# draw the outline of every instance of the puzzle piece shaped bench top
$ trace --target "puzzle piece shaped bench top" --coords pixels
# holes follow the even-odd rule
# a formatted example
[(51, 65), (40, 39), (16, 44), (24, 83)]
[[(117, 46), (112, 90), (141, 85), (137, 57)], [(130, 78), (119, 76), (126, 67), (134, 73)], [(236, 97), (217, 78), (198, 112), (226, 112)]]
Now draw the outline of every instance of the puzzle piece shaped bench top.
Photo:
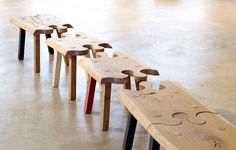
[(90, 75), (97, 81), (102, 84), (105, 83), (113, 83), (122, 84), (127, 81), (128, 81), (128, 77), (130, 76), (134, 77), (135, 81), (140, 82), (140, 81), (144, 81), (147, 79), (147, 75), (159, 75), (158, 71), (156, 69), (149, 67), (145, 65), (135, 58), (128, 55), (122, 52), (114, 52), (113, 57), (109, 57), (104, 54), (106, 53), (97, 53), (97, 58), (93, 59), (81, 59), (79, 62), (80, 66)]
[(117, 93), (118, 98), (125, 106), (128, 110), (147, 131), (151, 134), (154, 139), (160, 143), (164, 148), (174, 150), (196, 150), (217, 149), (232, 150), (236, 149), (236, 128), (211, 109), (208, 108), (194, 97), (185, 89), (176, 83), (165, 81), (161, 83), (160, 90), (155, 90), (146, 82), (142, 83), (140, 91), (124, 90), (119, 90)]
[(96, 53), (97, 52), (105, 51), (104, 50), (104, 48), (111, 48), (111, 46), (107, 43), (93, 37), (85, 33), (80, 32), (78, 33), (77, 33), (75, 37), (66, 35), (67, 34), (62, 35), (62, 38), (56, 39), (58, 38), (53, 38), (47, 39), (46, 44), (51, 47), (58, 51), (63, 55), (65, 56), (72, 55), (87, 55), (90, 49)]
[(72, 25), (66, 22), (55, 16), (48, 14), (37, 14), (39, 15), (31, 16), (27, 16), (10, 19), (12, 20), (10, 22), (23, 29), (33, 34), (33, 35), (42, 34), (49, 34), (53, 33), (53, 29), (55, 29), (58, 31), (56, 32), (62, 33), (67, 32), (68, 27), (69, 28), (72, 28)]

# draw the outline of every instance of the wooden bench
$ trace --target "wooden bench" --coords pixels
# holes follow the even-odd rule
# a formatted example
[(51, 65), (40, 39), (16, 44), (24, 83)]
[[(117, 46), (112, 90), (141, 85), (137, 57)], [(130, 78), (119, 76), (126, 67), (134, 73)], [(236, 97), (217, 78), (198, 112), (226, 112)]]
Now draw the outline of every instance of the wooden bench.
[(209, 108), (208, 108), (181, 86), (175, 82), (165, 81), (160, 84), (160, 90), (155, 90), (151, 87), (150, 83), (144, 82), (140, 84), (140, 91), (120, 90), (117, 93), (118, 98), (130, 112), (123, 144), (123, 150), (130, 150), (132, 147), (133, 140), (137, 121), (146, 129), (151, 136), (150, 140), (149, 149), (159, 149), (161, 144), (165, 149), (176, 150), (236, 150), (236, 128), (218, 114)]
[(94, 57), (95, 56), (97, 52), (103, 52), (105, 48), (111, 48), (111, 46), (107, 43), (93, 37), (87, 34), (81, 32), (77, 32), (75, 36), (62, 35), (62, 38), (56, 39), (58, 38), (51, 38), (46, 40), (46, 44), (50, 47), (54, 49), (56, 51), (55, 58), (54, 66), (53, 81), (52, 86), (54, 87), (58, 87), (60, 78), (61, 60), (62, 56), (63, 56), (67, 59), (69, 59), (70, 76), (69, 81), (69, 96), (70, 100), (75, 100), (76, 98), (76, 72), (77, 60), (77, 56), (88, 56), (90, 53), (90, 49)]
[[(67, 32), (67, 28), (72, 28), (72, 25), (63, 21), (57, 17), (49, 14), (37, 14), (39, 15), (31, 16), (27, 16), (11, 19), (11, 23), (19, 27), (20, 29), (19, 38), (18, 57), (19, 60), (23, 60), (24, 58), (25, 37), (26, 32), (28, 32), (32, 34), (34, 38), (34, 67), (35, 73), (39, 73), (40, 71), (40, 34), (45, 34), (47, 39), (51, 37), (51, 33), (52, 35), (54, 29), (56, 30), (58, 37), (61, 37), (61, 34)], [(53, 54), (54, 52), (52, 48), (48, 48), (50, 54)]]
[(98, 58), (92, 59), (81, 59), (79, 62), (80, 66), (84, 69), (89, 76), (88, 79), (87, 90), (85, 102), (85, 107), (84, 109), (85, 113), (91, 113), (93, 104), (94, 94), (96, 83), (96, 81), (101, 84), (101, 129), (104, 131), (108, 130), (109, 126), (110, 103), (111, 87), (112, 84), (123, 84), (125, 89), (131, 89), (130, 81), (130, 77), (133, 77), (138, 88), (139, 82), (147, 80), (147, 75), (159, 75), (158, 71), (152, 68), (145, 65), (140, 61), (133, 57), (121, 52), (116, 52), (112, 57), (108, 57), (103, 53), (98, 53)]

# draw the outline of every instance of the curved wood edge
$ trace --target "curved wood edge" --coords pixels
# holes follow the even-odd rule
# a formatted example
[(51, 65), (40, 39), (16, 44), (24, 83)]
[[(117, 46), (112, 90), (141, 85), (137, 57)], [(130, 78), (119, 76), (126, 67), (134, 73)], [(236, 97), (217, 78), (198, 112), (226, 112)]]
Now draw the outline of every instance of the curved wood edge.
[[(218, 113), (215, 111), (207, 105), (201, 101), (188, 90), (185, 88), (179, 83), (175, 81), (162, 81), (161, 83), (160, 81), (159, 91), (167, 89), (173, 89), (173, 87), (174, 87), (178, 88), (182, 90), (190, 96), (197, 101), (207, 109), (210, 111), (208, 112), (214, 113)], [(140, 85), (141, 91), (144, 90), (154, 90), (156, 89), (152, 89), (152, 83), (148, 82), (141, 82)]]
[(173, 86), (178, 88), (182, 90), (187, 93), (188, 93), (189, 97), (190, 96), (204, 106), (210, 111), (216, 113), (213, 109), (201, 101), (188, 90), (179, 83), (175, 81), (162, 81), (160, 84), (161, 89), (159, 90), (164, 90), (165, 88), (169, 88), (173, 87)]
[(50, 47), (51, 47), (61, 53), (62, 55), (67, 57), (73, 55), (87, 55), (89, 53), (89, 49), (84, 47), (81, 47), (80, 50), (77, 50), (75, 46), (75, 48), (71, 47), (70, 49), (67, 49), (64, 47), (55, 42), (55, 40), (59, 40), (58, 39), (52, 38), (48, 39), (47, 39), (45, 43)]
[[(137, 72), (136, 72), (129, 70), (125, 70), (121, 73), (128, 74), (130, 76), (132, 76), (136, 82), (142, 82), (147, 80), (147, 75), (153, 75), (157, 76), (160, 75), (158, 71), (157, 70), (157, 69), (146, 66), (146, 69), (143, 69)], [(113, 57), (127, 57), (131, 59), (133, 60), (131, 61), (138, 62), (136, 63), (143, 62), (138, 59), (134, 57), (133, 57), (126, 53), (122, 51), (117, 51), (113, 53)]]
[(120, 84), (124, 84), (124, 83), (129, 81), (129, 77), (130, 76), (126, 75), (121, 76), (123, 75), (115, 77), (110, 77), (104, 78), (100, 81), (102, 84), (105, 83), (111, 83)]

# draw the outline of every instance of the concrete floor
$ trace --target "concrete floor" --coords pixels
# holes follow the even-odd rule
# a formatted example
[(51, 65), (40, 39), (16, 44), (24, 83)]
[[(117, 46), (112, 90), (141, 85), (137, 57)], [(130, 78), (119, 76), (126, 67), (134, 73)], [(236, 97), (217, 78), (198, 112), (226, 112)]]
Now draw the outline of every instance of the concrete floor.
[[(63, 66), (60, 88), (51, 88), (53, 57), (48, 55), (46, 47), (42, 41), (41, 74), (34, 74), (33, 63), (33, 49), (32, 36), (27, 34), (25, 60), (21, 62), (17, 60), (18, 29), (9, 23), (10, 18), (25, 15), (30, 15), (38, 13), (51, 13), (71, 22), (79, 31), (83, 31), (110, 42), (114, 49), (109, 52), (120, 50), (125, 51), (139, 58), (149, 65), (157, 68), (162, 75), (158, 78), (153, 77), (149, 79), (154, 82), (156, 87), (160, 80), (174, 80), (181, 83), (203, 102), (218, 112), (228, 120), (236, 125), (236, 73), (235, 69), (236, 63), (236, 0), (147, 0), (143, 1), (139, 0), (76, 0), (72, 1), (52, 0), (0, 0), (0, 49), (1, 53), (0, 64), (0, 150), (72, 150), (79, 149), (98, 150), (121, 149), (126, 119), (123, 107), (114, 95), (115, 90), (122, 86), (114, 86), (112, 95), (110, 128), (109, 132), (101, 132), (99, 127), (100, 123), (100, 113), (99, 88), (96, 89), (94, 112), (90, 115), (84, 115), (83, 110), (85, 91), (85, 73), (78, 68), (77, 102), (68, 101), (68, 95), (67, 78), (68, 70)], [(147, 149), (148, 134), (139, 125), (135, 139), (134, 149)], [(43, 42), (45, 37), (41, 37)]]

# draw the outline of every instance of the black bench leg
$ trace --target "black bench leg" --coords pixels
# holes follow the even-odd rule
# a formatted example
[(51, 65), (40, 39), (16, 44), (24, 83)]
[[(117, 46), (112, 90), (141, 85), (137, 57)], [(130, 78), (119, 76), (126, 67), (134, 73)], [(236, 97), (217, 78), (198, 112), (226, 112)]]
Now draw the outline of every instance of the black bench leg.
[[(54, 52), (53, 48), (52, 48), (48, 46), (48, 48), (49, 54), (53, 55), (54, 53)], [(46, 34), (46, 39), (51, 38), (51, 34)]]
[(125, 134), (123, 143), (122, 150), (130, 150), (132, 149), (133, 141), (135, 133), (137, 122), (137, 121), (131, 113), (129, 113), (127, 124)]
[(25, 30), (20, 28), (19, 34), (19, 38), (18, 53), (18, 58), (19, 60), (23, 60), (24, 59), (24, 55), (25, 41), (25, 32), (26, 34)]
[(160, 150), (160, 144), (154, 139), (152, 138), (154, 137), (150, 136), (149, 145), (149, 150)]

